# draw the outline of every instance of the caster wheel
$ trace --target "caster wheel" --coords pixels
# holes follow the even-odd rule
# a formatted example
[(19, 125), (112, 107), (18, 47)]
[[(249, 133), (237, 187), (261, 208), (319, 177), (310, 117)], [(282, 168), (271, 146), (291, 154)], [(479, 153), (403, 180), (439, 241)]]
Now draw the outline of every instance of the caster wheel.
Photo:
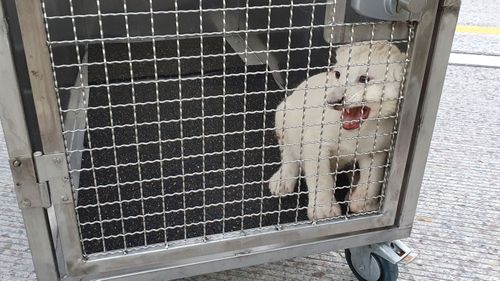
[(390, 262), (380, 257), (365, 250), (363, 250), (367, 248), (361, 247), (362, 248), (345, 249), (345, 257), (350, 268), (359, 281), (393, 281), (397, 280), (398, 276), (398, 265), (390, 263)]

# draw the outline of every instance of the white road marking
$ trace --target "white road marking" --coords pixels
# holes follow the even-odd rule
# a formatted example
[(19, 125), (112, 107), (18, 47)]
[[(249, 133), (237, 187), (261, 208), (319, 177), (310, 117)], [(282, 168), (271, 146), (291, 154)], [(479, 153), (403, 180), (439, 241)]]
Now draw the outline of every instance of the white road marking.
[(452, 65), (475, 66), (481, 67), (496, 68), (500, 68), (500, 56), (488, 55), (474, 54), (454, 53), (450, 54), (449, 64)]

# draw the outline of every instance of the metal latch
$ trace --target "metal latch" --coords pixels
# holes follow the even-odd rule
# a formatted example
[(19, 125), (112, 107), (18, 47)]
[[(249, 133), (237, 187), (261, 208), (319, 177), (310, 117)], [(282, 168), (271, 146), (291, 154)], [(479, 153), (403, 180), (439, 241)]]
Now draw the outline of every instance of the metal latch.
[(420, 20), (425, 8), (427, 5), (427, 0), (352, 0), (351, 5), (354, 10), (361, 15), (376, 19), (394, 21), (416, 21)]

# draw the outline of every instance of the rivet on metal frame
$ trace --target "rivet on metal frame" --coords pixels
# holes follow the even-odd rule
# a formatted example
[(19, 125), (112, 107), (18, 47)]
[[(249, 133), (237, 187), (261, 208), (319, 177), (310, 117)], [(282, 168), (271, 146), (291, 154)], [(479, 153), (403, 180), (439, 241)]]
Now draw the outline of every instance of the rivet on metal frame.
[(56, 157), (54, 158), (53, 159), (54, 164), (59, 165), (63, 162), (62, 161), (60, 158)]
[(32, 205), (30, 200), (26, 199), (25, 199), (21, 201), (21, 204), (23, 208), (27, 208), (32, 206), (30, 205)]

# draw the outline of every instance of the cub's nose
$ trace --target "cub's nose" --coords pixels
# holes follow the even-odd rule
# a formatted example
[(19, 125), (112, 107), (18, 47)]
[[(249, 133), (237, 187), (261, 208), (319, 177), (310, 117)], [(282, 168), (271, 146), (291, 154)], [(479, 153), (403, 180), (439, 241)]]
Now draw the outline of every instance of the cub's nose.
[(327, 104), (330, 106), (332, 106), (335, 110), (339, 110), (339, 111), (343, 109), (344, 105), (344, 98), (342, 97), (341, 99), (333, 100), (327, 100)]

